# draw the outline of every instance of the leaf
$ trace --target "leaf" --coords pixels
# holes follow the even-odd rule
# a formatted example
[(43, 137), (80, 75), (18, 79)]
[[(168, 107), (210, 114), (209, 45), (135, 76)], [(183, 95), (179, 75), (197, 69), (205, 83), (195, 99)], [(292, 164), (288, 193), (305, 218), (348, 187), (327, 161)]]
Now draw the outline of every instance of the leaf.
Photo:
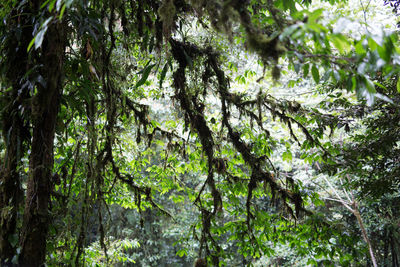
[(280, 34), (279, 38), (281, 41), (285, 39), (285, 38), (290, 36), (299, 28), (300, 24), (296, 24), (292, 25), (288, 27), (286, 27), (282, 33), (283, 34)]
[(362, 57), (365, 56), (366, 52), (365, 48), (364, 48), (362, 43), (364, 42), (362, 41), (358, 41), (355, 46), (355, 51), (358, 55)]
[(8, 238), (8, 240), (13, 248), (14, 247), (18, 244), (18, 236), (16, 234), (12, 234), (14, 235), (10, 235)]
[(351, 49), (351, 47), (348, 40), (342, 35), (340, 34), (334, 34), (330, 36), (330, 40), (333, 44), (339, 51), (341, 54), (346, 53), (348, 53)]
[(284, 153), (283, 151), (282, 158), (283, 160), (289, 162), (293, 161), (292, 160), (292, 153), (289, 151), (285, 151)]
[(371, 80), (366, 77), (365, 79), (366, 87), (369, 93), (374, 94), (376, 93), (375, 85), (374, 84)]
[(35, 42), (36, 36), (30, 41), (30, 42), (27, 48), (27, 51), (30, 51), (31, 48)]
[(183, 257), (185, 254), (187, 257), (187, 251), (184, 249), (179, 250), (176, 254), (177, 255), (180, 257)]
[(316, 23), (319, 18), (323, 15), (323, 11), (325, 11), (321, 8), (319, 9), (317, 9), (312, 12), (311, 11), (308, 15), (308, 23), (311, 24), (315, 24), (313, 23), (318, 24)]
[(66, 7), (66, 4), (63, 4), (63, 5), (60, 12), (59, 17), (60, 20), (62, 20)]
[(355, 76), (351, 76), (353, 77), (349, 77), (347, 81), (347, 88), (345, 88), (349, 91), (354, 91), (357, 85), (357, 80)]
[(62, 0), (57, 0), (56, 4), (56, 8), (57, 12), (59, 12), (62, 4)]
[[(40, 9), (44, 8), (49, 2), (51, 0), (47, 0), (45, 1), (41, 4)], [(50, 8), (49, 11), (51, 11)]]
[(288, 82), (288, 86), (289, 88), (293, 88), (295, 86), (296, 82), (295, 80), (289, 80)]
[(319, 72), (316, 66), (317, 65), (313, 65), (311, 71), (313, 78), (316, 84), (317, 82), (317, 85), (320, 81), (320, 77)]
[(168, 70), (168, 67), (169, 63), (167, 62), (163, 68), (161, 72), (160, 77), (159, 85), (160, 89), (162, 88), (162, 84), (165, 78), (166, 74)]
[(382, 100), (392, 104), (394, 103), (392, 99), (391, 99), (385, 95), (378, 93), (375, 94), (376, 98), (378, 98)]
[(309, 72), (309, 64), (305, 64), (303, 67), (303, 77), (306, 78), (308, 76)]
[(48, 10), (51, 12), (53, 10), (55, 3), (55, 1), (54, 0), (50, 2), (48, 6)]
[(400, 94), (400, 79), (398, 79), (397, 81), (396, 88), (397, 86), (397, 90)]
[(142, 76), (140, 80), (136, 83), (135, 88), (137, 88), (143, 85), (147, 80), (150, 73), (152, 69), (156, 64), (152, 64), (147, 66), (142, 70)]
[(288, 10), (288, 9), (292, 12), (296, 10), (295, 6), (295, 2), (291, 0), (284, 0), (286, 1), (282, 1), (284, 10)]
[(47, 18), (45, 22), (41, 25), (41, 29), (31, 41), (28, 46), (27, 51), (31, 51), (30, 50), (34, 43), (35, 45), (35, 49), (38, 49), (41, 45), (43, 41), (46, 31), (47, 33), (48, 25), (53, 17), (51, 16), (48, 18)]
[(341, 79), (340, 73), (338, 71), (334, 70), (332, 71), (332, 75), (336, 82), (339, 82)]
[(364, 74), (366, 73), (367, 65), (365, 62), (363, 62), (358, 66), (357, 71), (359, 74)]
[(191, 57), (187, 54), (185, 50), (183, 50), (184, 55), (188, 65), (190, 66), (188, 67), (193, 67), (193, 62)]
[(385, 46), (378, 46), (377, 49), (379, 55), (384, 61), (389, 62), (391, 57), (391, 51)]
[(372, 106), (374, 104), (375, 100), (375, 95), (374, 93), (370, 93), (368, 90), (364, 90), (362, 89), (364, 88), (359, 89), (364, 91), (362, 91), (363, 96), (365, 97), (367, 106)]
[(294, 65), (294, 69), (297, 74), (299, 73), (300, 69), (300, 64), (295, 63)]
[(150, 39), (150, 41), (148, 49), (148, 50), (150, 54), (153, 50), (155, 42), (155, 38), (153, 35)]
[(373, 51), (377, 49), (378, 45), (372, 38), (368, 38), (368, 44), (369, 48)]
[(38, 74), (39, 75), (35, 78), (35, 82), (39, 83), (43, 88), (46, 88), (47, 84), (46, 80), (44, 79), (42, 75)]
[(35, 39), (35, 49), (38, 49), (41, 45), (43, 41), (45, 34), (47, 30), (47, 28), (45, 29), (41, 29), (43, 30), (39, 31)]

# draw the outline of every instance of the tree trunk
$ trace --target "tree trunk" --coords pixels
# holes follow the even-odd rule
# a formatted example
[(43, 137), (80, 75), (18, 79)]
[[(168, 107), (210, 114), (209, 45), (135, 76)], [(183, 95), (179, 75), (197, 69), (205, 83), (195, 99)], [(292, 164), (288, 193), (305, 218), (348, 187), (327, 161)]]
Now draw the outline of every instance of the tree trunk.
[(29, 165), (29, 176), (28, 180), (22, 231), (20, 242), (21, 247), (20, 264), (23, 266), (39, 266), (43, 264), (45, 260), (46, 250), (46, 239), (50, 220), (48, 211), (51, 192), (53, 191), (52, 174), (54, 158), (53, 151), (54, 147), (55, 127), (59, 108), (63, 77), (63, 66), (65, 47), (64, 24), (56, 20), (49, 28), (42, 45), (39, 61), (42, 65), (40, 71), (42, 76), (46, 82), (44, 85), (37, 85), (37, 92), (33, 98), (32, 103), (32, 122), (33, 132), (31, 150)]
[[(4, 50), (6, 57), (2, 60), (6, 70), (3, 82), (7, 87), (11, 87), (11, 90), (3, 93), (1, 101), (4, 108), (1, 115), (3, 140), (6, 145), (6, 152), (0, 168), (0, 258), (0, 265), (5, 266), (10, 263), (13, 258), (16, 254), (16, 248), (18, 244), (18, 234), (16, 230), (18, 210), (23, 201), (23, 193), (21, 187), (20, 180), (19, 167), (21, 167), (21, 159), (26, 152), (26, 147), (24, 143), (31, 137), (24, 121), (24, 113), (25, 101), (29, 96), (29, 88), (22, 85), (26, 79), (25, 75), (29, 67), (27, 48), (32, 38), (32, 33), (31, 18), (27, 15), (17, 17), (13, 10), (7, 22), (10, 30), (6, 36)], [(28, 15), (29, 11), (24, 10)], [(17, 33), (21, 30), (20, 34)]]
[[(20, 161), (18, 147), (18, 130), (15, 123), (12, 123), (10, 127), (5, 127), (5, 131), (8, 129), (9, 134), (7, 139), (6, 159), (4, 161), (4, 165), (1, 173), (0, 202), (0, 208), (1, 212), (0, 221), (0, 265), (4, 265), (12, 260), (15, 254), (15, 245), (17, 244), (18, 236), (16, 232), (17, 214), (22, 193), (20, 187), (19, 174), (17, 168)], [(15, 121), (15, 118), (10, 119)]]
[(368, 248), (372, 263), (374, 267), (378, 267), (378, 266), (374, 252), (372, 245), (368, 237), (368, 235), (363, 223), (361, 216), (356, 205), (353, 206), (355, 206), (353, 212), (353, 213), (357, 219), (358, 222), (362, 233), (363, 238), (367, 244)]

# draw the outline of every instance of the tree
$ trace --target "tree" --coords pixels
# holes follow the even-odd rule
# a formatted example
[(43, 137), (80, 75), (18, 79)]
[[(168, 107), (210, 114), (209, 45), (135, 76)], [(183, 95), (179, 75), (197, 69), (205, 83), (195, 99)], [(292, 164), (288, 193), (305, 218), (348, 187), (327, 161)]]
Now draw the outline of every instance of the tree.
[[(332, 110), (343, 109), (349, 118), (354, 118), (349, 123), (347, 129), (351, 134), (345, 145), (337, 143), (335, 146), (338, 152), (338, 160), (331, 166), (326, 165), (321, 170), (327, 173), (334, 174), (345, 182), (341, 183), (348, 189), (355, 191), (360, 202), (363, 206), (364, 217), (369, 225), (369, 237), (364, 229), (363, 235), (366, 240), (373, 239), (368, 243), (374, 243), (379, 261), (388, 266), (398, 266), (398, 244), (397, 240), (398, 232), (398, 223), (395, 219), (398, 207), (398, 173), (399, 169), (398, 162), (398, 139), (397, 132), (399, 115), (397, 111), (398, 101), (397, 79), (384, 80), (384, 76), (380, 73), (377, 79), (383, 82), (386, 89), (378, 88), (379, 92), (387, 94), (392, 102), (379, 101), (372, 107), (368, 107), (358, 104), (351, 104), (346, 101), (338, 101), (335, 106), (328, 104)], [(357, 220), (362, 220), (359, 212)]]
[[(3, 130), (7, 147), (4, 179), (5, 185), (1, 190), (5, 193), (1, 206), (10, 212), (2, 216), (3, 224), (1, 251), (5, 258), (11, 259), (15, 252), (10, 241), (10, 236), (15, 235), (15, 220), (20, 194), (20, 185), (18, 171), (19, 162), (24, 152), (20, 148), (29, 135), (23, 120), (29, 119), (32, 137), (30, 145), (29, 174), (27, 186), (23, 224), (20, 242), (21, 250), (20, 264), (25, 265), (30, 264), (37, 266), (44, 262), (45, 257), (46, 237), (48, 225), (48, 207), (52, 188), (51, 183), (51, 173), (53, 166), (53, 156), (54, 134), (63, 81), (63, 72), (62, 68), (66, 41), (62, 21), (56, 20), (48, 26), (46, 36), (36, 36), (38, 44), (40, 37), (41, 48), (34, 53), (28, 54), (28, 48), (33, 30), (31, 19), (42, 12), (41, 7), (41, 1), (32, 1), (11, 10), (10, 18), (7, 22), (8, 29), (13, 31), (6, 37), (4, 48), (8, 50), (8, 56), (5, 63), (7, 84), (10, 88), (5, 97), (9, 102), (5, 104), (2, 116), (4, 125)], [(29, 96), (31, 102), (28, 107), (23, 104)], [(28, 118), (24, 118), (25, 108), (29, 109)], [(36, 26), (47, 27), (47, 25), (37, 21)], [(32, 84), (29, 80), (33, 76), (37, 83)], [(26, 74), (34, 68), (32, 76)], [(17, 65), (13, 66), (14, 60), (18, 61)], [(12, 114), (11, 118), (7, 114)]]
[[(397, 71), (397, 36), (389, 33), (380, 37), (368, 34), (353, 38), (333, 29), (322, 20), (322, 10), (307, 9), (311, 1), (183, 1), (179, 0), (113, 1), (49, 1), (32, 0), (2, 3), (2, 36), (1, 123), (4, 151), (1, 173), (1, 211), (0, 254), (2, 264), (18, 263), (27, 266), (39, 266), (45, 262), (49, 228), (55, 233), (72, 222), (73, 227), (65, 238), (58, 235), (56, 253), (66, 253), (70, 263), (81, 265), (90, 230), (100, 236), (99, 243), (108, 262), (106, 234), (103, 221), (109, 204), (130, 202), (122, 196), (128, 189), (135, 195), (133, 205), (141, 213), (150, 206), (169, 216), (169, 212), (157, 203), (157, 194), (182, 190), (198, 209), (199, 219), (193, 226), (193, 235), (199, 244), (199, 258), (204, 258), (217, 267), (227, 256), (220, 243), (234, 239), (238, 252), (244, 256), (243, 262), (271, 252), (265, 241), (270, 240), (293, 243), (301, 253), (306, 254), (305, 247), (319, 255), (342, 260), (342, 250), (328, 252), (332, 236), (341, 231), (307, 207), (306, 202), (318, 202), (318, 198), (304, 193), (299, 185), (289, 178), (283, 180), (271, 160), (273, 148), (279, 146), (277, 137), (271, 135), (270, 125), (278, 119), (291, 137), (305, 152), (305, 158), (311, 161), (317, 159), (332, 163), (334, 150), (324, 138), (326, 127), (337, 128), (341, 119), (304, 107), (293, 101), (281, 101), (272, 97), (262, 88), (256, 92), (238, 93), (231, 89), (228, 74), (229, 64), (224, 64), (224, 46), (232, 48), (236, 39), (246, 50), (257, 54), (263, 68), (271, 70), (270, 77), (275, 81), (280, 79), (284, 58), (296, 73), (311, 77), (317, 84), (330, 82), (334, 88), (344, 88), (366, 98), (371, 105), (376, 97), (386, 98), (374, 88), (383, 84), (373, 80), (377, 71), (383, 71), (387, 80)], [(171, 109), (169, 116), (175, 119), (175, 128), (156, 119), (150, 105), (143, 103), (145, 99), (162, 102)], [(177, 174), (193, 172), (199, 173), (200, 180), (181, 183)], [(193, 19), (207, 38), (193, 35)], [(349, 247), (352, 236), (341, 236), (336, 241)], [(272, 213), (262, 201), (276, 204), (278, 210)], [(265, 220), (282, 225), (278, 228), (265, 226)], [(150, 80), (158, 77), (159, 88), (151, 87)], [(325, 248), (315, 249), (310, 242), (326, 244)], [(162, 87), (168, 77), (173, 87)], [(97, 224), (91, 223), (91, 214), (97, 215)], [(307, 237), (300, 240), (286, 233)], [(22, 198), (25, 206), (21, 215)]]

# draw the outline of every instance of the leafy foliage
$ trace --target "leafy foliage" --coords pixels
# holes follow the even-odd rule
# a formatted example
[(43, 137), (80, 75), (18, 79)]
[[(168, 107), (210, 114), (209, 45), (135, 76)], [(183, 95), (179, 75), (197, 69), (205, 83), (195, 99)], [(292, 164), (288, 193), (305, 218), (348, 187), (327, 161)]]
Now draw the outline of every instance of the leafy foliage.
[[(335, 175), (339, 180), (348, 177), (345, 189), (356, 191), (356, 196), (368, 210), (377, 209), (373, 200), (389, 201), (391, 208), (377, 213), (386, 215), (384, 228), (374, 229), (373, 222), (380, 216), (368, 213), (367, 225), (376, 248), (383, 242), (385, 248), (377, 250), (379, 261), (396, 263), (399, 243), (391, 237), (398, 234), (395, 208), (398, 203), (398, 84), (396, 74), (399, 70), (398, 36), (394, 32), (352, 34), (345, 31), (348, 19), (335, 17), (333, 25), (323, 8), (315, 9), (310, 1), (182, 1), (178, 0), (112, 1), (31, 0), (19, 2), (7, 1), (1, 4), (1, 106), (2, 151), (1, 192), (10, 192), (1, 198), (1, 263), (25, 263), (32, 255), (35, 233), (40, 233), (40, 253), (33, 258), (38, 266), (45, 261), (51, 265), (118, 264), (190, 264), (196, 257), (216, 266), (250, 265), (255, 260), (273, 256), (280, 247), (289, 247), (291, 253), (305, 260), (302, 264), (349, 265), (356, 259), (368, 263), (358, 229), (354, 227), (354, 218), (337, 206), (329, 209), (329, 200), (322, 201), (315, 188), (294, 177), (310, 164), (318, 171)], [(296, 77), (287, 82), (288, 87), (301, 86), (303, 82), (315, 87), (319, 97), (315, 105), (274, 96), (271, 88), (291, 76)], [(245, 65), (249, 57), (255, 57), (261, 73)], [(292, 261), (276, 256), (276, 265)], [(337, 136), (348, 133), (345, 146)], [(342, 221), (326, 215), (341, 213)], [(354, 93), (360, 102), (349, 99)], [(343, 1), (328, 1), (330, 6)]]

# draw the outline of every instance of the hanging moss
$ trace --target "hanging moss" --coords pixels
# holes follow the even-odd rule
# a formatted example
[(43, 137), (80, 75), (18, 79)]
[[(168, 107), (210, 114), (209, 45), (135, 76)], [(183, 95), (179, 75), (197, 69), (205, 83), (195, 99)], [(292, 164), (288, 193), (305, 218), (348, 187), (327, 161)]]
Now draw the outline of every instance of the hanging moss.
[(255, 33), (249, 30), (247, 33), (247, 43), (249, 50), (253, 51), (260, 55), (260, 57), (267, 61), (271, 59), (276, 62), (279, 58), (286, 50), (284, 46), (280, 44), (278, 36), (272, 37), (268, 37), (261, 33)]
[(158, 13), (163, 24), (163, 32), (166, 38), (168, 39), (170, 35), (173, 28), (174, 22), (174, 18), (176, 14), (176, 8), (173, 0), (164, 0), (162, 4), (158, 9)]

